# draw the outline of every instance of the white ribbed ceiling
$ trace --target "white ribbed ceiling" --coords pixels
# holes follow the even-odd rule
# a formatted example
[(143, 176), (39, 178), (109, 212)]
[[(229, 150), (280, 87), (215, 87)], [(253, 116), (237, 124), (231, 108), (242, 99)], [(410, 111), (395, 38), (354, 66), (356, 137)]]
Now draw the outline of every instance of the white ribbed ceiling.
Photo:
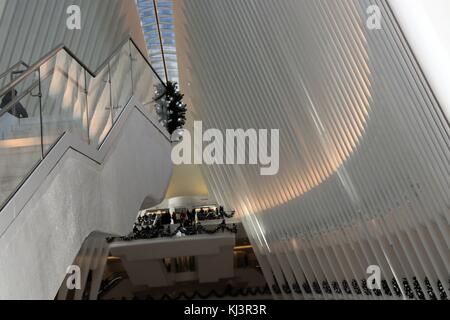
[[(230, 129), (235, 128), (280, 129), (280, 171), (276, 176), (260, 176), (258, 166), (203, 165), (202, 170), (210, 190), (219, 202), (236, 209), (244, 219), (246, 228), (259, 252), (260, 261), (270, 283), (271, 271), (279, 284), (295, 279), (300, 283), (303, 273), (308, 281), (338, 279), (365, 278), (365, 268), (371, 263), (382, 265), (390, 277), (420, 275), (443, 280), (450, 270), (449, 238), (450, 144), (448, 122), (426, 81), (386, 1), (354, 0), (343, 1), (321, 0), (257, 0), (242, 1), (176, 0), (175, 18), (181, 85), (191, 109), (190, 120), (202, 120), (204, 128)], [(327, 249), (331, 242), (342, 246), (350, 241), (365, 241), (370, 233), (378, 241), (375, 247), (368, 246), (369, 253), (358, 255), (359, 263), (346, 269), (330, 258), (313, 251), (317, 260), (310, 260), (309, 267), (289, 259), (289, 253), (300, 257), (304, 247)], [(367, 7), (377, 4), (382, 12), (382, 30), (370, 30), (366, 27)], [(383, 247), (387, 240), (400, 243), (400, 248)], [(402, 265), (404, 256), (413, 267)], [(409, 228), (415, 231), (402, 235)]]
[[(22, 60), (30, 65), (34, 63), (59, 45), (64, 44), (92, 69), (98, 67), (124, 39), (131, 36), (144, 53), (146, 48), (139, 20), (139, 16), (134, 0), (40, 0), (36, 1), (22, 0), (0, 0), (0, 45), (0, 74), (11, 66)], [(69, 16), (66, 12), (69, 6), (76, 4), (80, 7), (81, 19), (81, 30), (68, 30), (66, 23)]]

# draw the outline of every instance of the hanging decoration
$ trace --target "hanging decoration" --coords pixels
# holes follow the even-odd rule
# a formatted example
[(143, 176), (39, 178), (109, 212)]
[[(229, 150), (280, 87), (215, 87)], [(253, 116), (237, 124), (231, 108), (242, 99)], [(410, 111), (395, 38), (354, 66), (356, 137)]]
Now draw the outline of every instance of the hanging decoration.
[[(152, 301), (157, 300), (199, 300), (197, 299), (205, 300), (218, 298), (221, 299), (228, 297), (236, 298), (239, 297), (246, 297), (266, 295), (271, 295), (268, 285), (260, 287), (233, 287), (230, 283), (221, 291), (215, 289), (204, 292), (195, 289), (193, 292), (179, 291), (161, 294), (153, 296), (154, 295), (148, 294), (140, 298), (138, 296), (134, 296), (131, 300), (148, 300)], [(100, 299), (108, 293), (117, 284), (124, 279), (122, 275), (113, 275), (113, 280), (108, 279), (102, 283), (99, 295)], [(128, 300), (125, 297), (120, 300)]]
[(156, 114), (158, 115), (160, 124), (166, 128), (171, 135), (177, 130), (181, 129), (185, 124), (187, 107), (182, 100), (184, 95), (180, 93), (177, 82), (168, 81), (166, 85), (158, 84), (156, 88), (154, 100), (156, 101), (155, 108)]
[(158, 238), (165, 237), (173, 237), (179, 234), (183, 234), (187, 236), (191, 235), (206, 234), (212, 234), (216, 233), (220, 231), (225, 232), (237, 233), (237, 228), (236, 224), (228, 225), (224, 219), (221, 224), (217, 225), (214, 229), (206, 229), (201, 223), (197, 222), (198, 223), (191, 222), (181, 223), (179, 227), (175, 230), (171, 232), (170, 225), (163, 225), (160, 223), (144, 228), (134, 228), (133, 232), (127, 236), (117, 237), (108, 237), (106, 242), (110, 243), (116, 240), (123, 241), (127, 241)]

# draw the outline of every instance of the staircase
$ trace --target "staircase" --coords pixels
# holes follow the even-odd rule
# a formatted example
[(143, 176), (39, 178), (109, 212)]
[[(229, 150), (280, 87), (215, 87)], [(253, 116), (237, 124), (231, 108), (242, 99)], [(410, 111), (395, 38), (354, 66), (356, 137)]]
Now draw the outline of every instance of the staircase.
[[(103, 232), (107, 234), (122, 234), (127, 232), (143, 202), (155, 205), (163, 199), (172, 172), (170, 137), (152, 112), (154, 86), (162, 82), (132, 39), (127, 37), (96, 71), (89, 70), (68, 48), (61, 46), (54, 49), (0, 90), (0, 102), (12, 90), (18, 91), (0, 112), (0, 299), (53, 299), (84, 240), (93, 232)], [(19, 119), (7, 112), (19, 103), (26, 109), (29, 118)]]

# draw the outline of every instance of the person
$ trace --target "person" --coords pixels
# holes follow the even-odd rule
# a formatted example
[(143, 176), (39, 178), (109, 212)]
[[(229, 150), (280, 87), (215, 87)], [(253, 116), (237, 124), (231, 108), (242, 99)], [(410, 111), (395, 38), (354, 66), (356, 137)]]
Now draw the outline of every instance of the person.
[(162, 225), (167, 225), (171, 223), (171, 217), (169, 212), (167, 211), (162, 215), (161, 220)]
[(183, 211), (182, 213), (181, 211), (180, 218), (181, 222), (185, 222), (185, 221), (187, 217), (187, 215), (185, 211)]
[[(8, 113), (18, 118), (28, 118), (28, 114), (26, 110), (19, 101), (17, 103), (13, 105), (13, 107), (8, 110)], [(0, 109), (2, 109), (6, 107), (17, 95), (17, 91), (14, 89), (12, 89), (4, 96), (0, 104)]]
[(172, 216), (173, 224), (176, 224), (177, 222), (176, 213), (174, 212), (173, 211)]
[(188, 220), (192, 221), (191, 222), (195, 220), (195, 211), (194, 209), (191, 211), (188, 210), (187, 212), (188, 218)]
[(206, 220), (210, 220), (214, 219), (214, 218), (212, 214), (212, 209), (209, 208), (207, 211), (206, 216)]
[(204, 212), (203, 208), (201, 208), (199, 213), (198, 216), (199, 220), (204, 220), (205, 218)]

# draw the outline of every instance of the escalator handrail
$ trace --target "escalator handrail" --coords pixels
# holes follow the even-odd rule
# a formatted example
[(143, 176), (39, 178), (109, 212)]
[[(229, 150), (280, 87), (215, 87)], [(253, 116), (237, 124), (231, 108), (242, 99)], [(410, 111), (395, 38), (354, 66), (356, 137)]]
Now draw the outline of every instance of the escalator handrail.
[[(158, 79), (164, 87), (166, 85), (154, 69), (146, 56), (144, 55), (131, 36), (127, 36), (116, 48), (104, 61), (97, 69), (96, 71), (93, 71), (88, 67), (68, 48), (64, 45), (61, 44), (41, 58), (40, 60), (30, 67), (24, 72), (16, 79), (0, 90), (0, 97), (1, 97), (13, 89), (23, 81), (29, 76), (40, 69), (41, 66), (57, 55), (60, 51), (64, 51), (72, 58), (88, 73), (93, 77), (96, 77), (107, 65), (120, 51), (128, 41), (130, 41), (151, 69), (154, 74)], [(0, 117), (14, 107), (14, 103), (11, 103), (8, 107), (4, 108), (0, 111)]]

